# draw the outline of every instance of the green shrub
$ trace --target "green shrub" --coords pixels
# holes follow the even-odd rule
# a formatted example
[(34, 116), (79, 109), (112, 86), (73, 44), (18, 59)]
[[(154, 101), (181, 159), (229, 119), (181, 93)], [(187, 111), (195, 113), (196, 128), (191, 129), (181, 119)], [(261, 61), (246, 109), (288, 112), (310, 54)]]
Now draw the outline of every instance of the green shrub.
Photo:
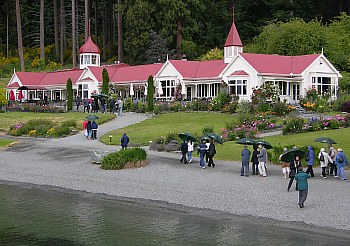
[(154, 114), (159, 114), (160, 112), (160, 106), (158, 105), (154, 105)]
[(286, 103), (282, 102), (277, 102), (272, 105), (272, 111), (278, 116), (284, 116), (288, 111), (288, 105)]
[(77, 122), (74, 120), (67, 120), (63, 122), (62, 121), (61, 125), (64, 126), (70, 127), (77, 128)]
[(145, 161), (147, 158), (147, 154), (145, 150), (141, 148), (128, 148), (130, 149), (123, 150), (116, 152), (108, 154), (102, 158), (101, 163), (101, 168), (107, 170), (118, 170), (124, 168), (126, 164), (129, 164), (133, 166), (139, 166), (140, 161)]
[(178, 141), (180, 140), (178, 136), (178, 133), (174, 132), (171, 132), (170, 134), (169, 132), (165, 138), (165, 144), (167, 144), (174, 140)]
[(205, 135), (208, 133), (211, 133), (215, 131), (213, 131), (214, 127), (212, 126), (207, 126), (203, 128), (202, 129), (202, 134)]
[(283, 129), (283, 134), (292, 133), (296, 133), (303, 132), (304, 122), (305, 121), (301, 118), (289, 118), (287, 121), (287, 122)]

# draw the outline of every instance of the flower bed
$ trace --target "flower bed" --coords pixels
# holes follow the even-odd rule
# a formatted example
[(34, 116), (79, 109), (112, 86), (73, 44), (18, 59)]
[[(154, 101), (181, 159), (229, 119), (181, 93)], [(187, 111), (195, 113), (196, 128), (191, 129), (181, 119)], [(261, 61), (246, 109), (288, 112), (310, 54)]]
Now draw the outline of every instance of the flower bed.
[(128, 149), (108, 154), (103, 157), (101, 161), (101, 168), (107, 170), (117, 170), (127, 168), (136, 168), (145, 166), (147, 163), (147, 154), (145, 150), (141, 148), (128, 148)]

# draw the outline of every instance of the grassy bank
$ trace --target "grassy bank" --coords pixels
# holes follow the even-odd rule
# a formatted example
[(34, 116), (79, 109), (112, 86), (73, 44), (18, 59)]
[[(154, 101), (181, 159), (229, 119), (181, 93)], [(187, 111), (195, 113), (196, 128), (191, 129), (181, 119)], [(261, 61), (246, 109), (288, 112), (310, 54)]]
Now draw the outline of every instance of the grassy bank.
[[(4, 131), (8, 131), (10, 128), (10, 126), (21, 122), (25, 123), (32, 119), (47, 119), (56, 122), (60, 123), (69, 120), (76, 120), (78, 127), (82, 127), (82, 123), (85, 118), (88, 114), (87, 113), (75, 112), (60, 113), (56, 114), (52, 113), (42, 113), (20, 112), (7, 112), (0, 114), (0, 130)], [(116, 116), (113, 114), (106, 114), (99, 113), (95, 114), (101, 118), (97, 122), (101, 124), (110, 120)]]
[(0, 148), (5, 147), (9, 145), (14, 142), (14, 141), (7, 139), (0, 138)]

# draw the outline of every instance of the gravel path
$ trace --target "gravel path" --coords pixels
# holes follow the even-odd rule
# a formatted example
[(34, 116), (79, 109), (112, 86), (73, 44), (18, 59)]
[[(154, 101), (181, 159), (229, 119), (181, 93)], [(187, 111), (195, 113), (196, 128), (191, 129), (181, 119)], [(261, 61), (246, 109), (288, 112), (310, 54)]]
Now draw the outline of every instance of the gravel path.
[[(196, 155), (193, 163), (185, 165), (180, 163), (178, 154), (148, 151), (150, 165), (144, 168), (115, 171), (101, 170), (98, 165), (91, 164), (91, 156), (92, 150), (114, 150), (120, 147), (103, 145), (98, 141), (86, 141), (81, 133), (64, 139), (31, 139), (22, 138), (20, 144), (5, 150), (0, 151), (0, 180), (55, 186), (70, 189), (130, 198), (137, 198), (161, 201), (193, 207), (222, 211), (240, 215), (246, 215), (269, 218), (280, 221), (301, 222), (320, 227), (329, 227), (329, 230), (336, 229), (350, 230), (350, 202), (349, 181), (336, 180), (333, 176), (325, 180), (319, 176), (320, 170), (316, 169), (316, 177), (309, 181), (310, 186), (309, 195), (304, 208), (300, 209), (297, 205), (297, 191), (286, 192), (288, 180), (282, 178), (280, 167), (268, 164), (268, 178), (263, 178), (258, 176), (240, 177), (240, 163), (234, 162), (216, 161), (215, 168), (199, 169), (199, 161)], [(125, 113), (122, 118), (117, 118), (111, 122), (100, 126), (99, 132), (102, 133), (144, 120), (146, 116), (137, 114)]]

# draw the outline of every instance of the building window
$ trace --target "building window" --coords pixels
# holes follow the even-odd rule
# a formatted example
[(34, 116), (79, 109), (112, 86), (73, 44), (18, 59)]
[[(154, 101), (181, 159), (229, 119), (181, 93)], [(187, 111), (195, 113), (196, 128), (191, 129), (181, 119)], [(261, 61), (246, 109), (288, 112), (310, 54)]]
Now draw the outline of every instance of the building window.
[(84, 64), (90, 64), (90, 55), (84, 55)]
[(241, 95), (247, 95), (247, 80), (242, 80), (238, 79), (236, 80), (230, 80), (228, 83), (229, 90), (229, 94), (234, 95), (240, 96)]
[(83, 98), (88, 98), (89, 94), (88, 96), (88, 91), (89, 87), (88, 84), (82, 84), (82, 92)]
[(330, 77), (312, 77), (312, 87), (317, 89), (318, 93), (319, 94), (328, 93), (332, 96), (335, 96), (335, 87), (334, 82), (332, 85), (332, 78)]
[(165, 98), (169, 99), (174, 96), (175, 90), (176, 89), (175, 80), (162, 80), (164, 81), (160, 81), (162, 85), (163, 95), (158, 95), (161, 97), (167, 97)]
[(97, 63), (97, 59), (96, 55), (92, 55), (92, 60), (91, 64), (96, 65)]

